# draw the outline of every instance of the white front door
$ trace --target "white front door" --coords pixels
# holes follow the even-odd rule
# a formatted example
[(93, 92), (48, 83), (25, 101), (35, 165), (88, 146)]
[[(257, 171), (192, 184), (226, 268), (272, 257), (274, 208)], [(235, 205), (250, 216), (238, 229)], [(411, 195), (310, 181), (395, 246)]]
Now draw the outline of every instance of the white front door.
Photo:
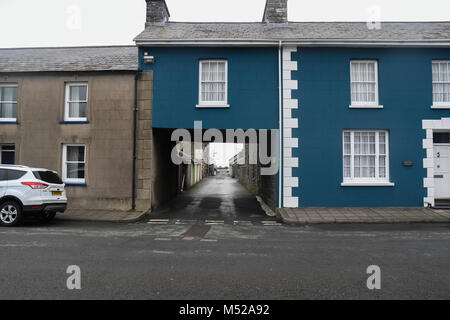
[(434, 173), (435, 197), (436, 199), (443, 198), (450, 198), (450, 162), (450, 145), (438, 145), (434, 144)]

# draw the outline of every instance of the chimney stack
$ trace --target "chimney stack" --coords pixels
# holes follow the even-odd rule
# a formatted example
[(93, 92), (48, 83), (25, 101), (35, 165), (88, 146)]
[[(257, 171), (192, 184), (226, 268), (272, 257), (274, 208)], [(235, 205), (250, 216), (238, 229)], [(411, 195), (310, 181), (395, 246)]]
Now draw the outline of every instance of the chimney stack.
[(163, 24), (169, 20), (170, 14), (166, 3), (165, 0), (146, 0), (147, 7), (146, 14), (146, 27), (150, 25), (159, 24)]
[(289, 0), (266, 0), (266, 5), (263, 18), (263, 22), (266, 23), (286, 23), (288, 22), (287, 11), (287, 1)]

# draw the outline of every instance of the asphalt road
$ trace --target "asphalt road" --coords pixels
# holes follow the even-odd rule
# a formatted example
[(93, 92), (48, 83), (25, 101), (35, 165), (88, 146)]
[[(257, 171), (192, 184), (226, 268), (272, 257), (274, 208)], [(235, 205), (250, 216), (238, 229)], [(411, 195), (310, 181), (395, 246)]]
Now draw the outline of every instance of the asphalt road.
[[(19, 228), (0, 228), (0, 299), (393, 299), (450, 299), (450, 224), (370, 225), (327, 225), (308, 227), (292, 227), (278, 224), (271, 219), (262, 215), (248, 220), (249, 214), (230, 215), (224, 217), (216, 216), (212, 221), (205, 210), (206, 216), (185, 216), (165, 214), (137, 224), (72, 222), (59, 220), (50, 225), (41, 225), (31, 221)], [(381, 290), (368, 290), (366, 268), (371, 265), (378, 265), (381, 269)], [(69, 276), (66, 271), (71, 264), (81, 268), (81, 290), (67, 290), (66, 281)], [(196, 206), (203, 202), (197, 198), (192, 205)]]
[[(367, 299), (393, 298), (410, 299), (449, 299), (450, 278), (448, 273), (450, 269), (450, 225), (399, 225), (292, 227), (255, 224), (241, 226), (228, 224), (204, 226), (207, 230), (202, 238), (184, 236), (195, 224), (178, 225), (174, 224), (154, 225), (146, 223), (129, 225), (97, 223), (65, 222), (59, 221), (50, 226), (30, 225), (15, 229), (0, 229), (0, 299), (7, 299), (185, 299)], [(381, 266), (382, 290), (371, 291), (366, 288), (366, 268), (373, 264)], [(66, 270), (69, 265), (77, 265), (81, 268), (82, 290), (71, 291), (66, 288)]]

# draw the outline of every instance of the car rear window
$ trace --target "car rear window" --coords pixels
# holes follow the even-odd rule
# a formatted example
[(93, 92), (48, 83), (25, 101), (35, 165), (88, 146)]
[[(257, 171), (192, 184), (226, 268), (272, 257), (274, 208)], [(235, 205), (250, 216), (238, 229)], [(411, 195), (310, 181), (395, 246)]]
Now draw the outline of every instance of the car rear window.
[(33, 171), (34, 176), (38, 179), (48, 183), (57, 184), (63, 184), (63, 182), (60, 178), (55, 172), (51, 171)]
[(26, 171), (14, 170), (8, 170), (8, 180), (15, 180), (19, 179), (25, 175), (26, 173)]

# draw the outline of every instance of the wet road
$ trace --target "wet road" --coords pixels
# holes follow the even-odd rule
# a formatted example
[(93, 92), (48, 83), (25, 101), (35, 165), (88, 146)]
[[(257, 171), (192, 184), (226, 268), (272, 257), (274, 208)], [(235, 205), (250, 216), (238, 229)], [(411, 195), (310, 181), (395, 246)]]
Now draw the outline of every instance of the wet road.
[[(296, 227), (273, 223), (259, 208), (256, 200), (230, 178), (217, 177), (205, 181), (181, 196), (156, 217), (135, 224), (75, 222), (56, 220), (49, 226), (32, 222), (18, 228), (0, 228), (0, 299), (320, 299), (450, 299), (450, 279), (448, 272), (450, 265), (450, 224), (344, 225), (323, 225)], [(381, 268), (381, 290), (368, 290), (366, 283), (368, 277), (367, 267), (375, 264)], [(81, 271), (81, 290), (68, 290), (66, 283), (69, 276), (65, 271), (72, 265), (79, 266)]]
[(194, 187), (182, 193), (175, 199), (153, 213), (151, 217), (155, 219), (170, 219), (222, 221), (226, 223), (232, 223), (235, 221), (242, 221), (273, 220), (265, 214), (255, 196), (251, 194), (236, 180), (227, 175), (219, 174), (219, 175), (207, 178)]

